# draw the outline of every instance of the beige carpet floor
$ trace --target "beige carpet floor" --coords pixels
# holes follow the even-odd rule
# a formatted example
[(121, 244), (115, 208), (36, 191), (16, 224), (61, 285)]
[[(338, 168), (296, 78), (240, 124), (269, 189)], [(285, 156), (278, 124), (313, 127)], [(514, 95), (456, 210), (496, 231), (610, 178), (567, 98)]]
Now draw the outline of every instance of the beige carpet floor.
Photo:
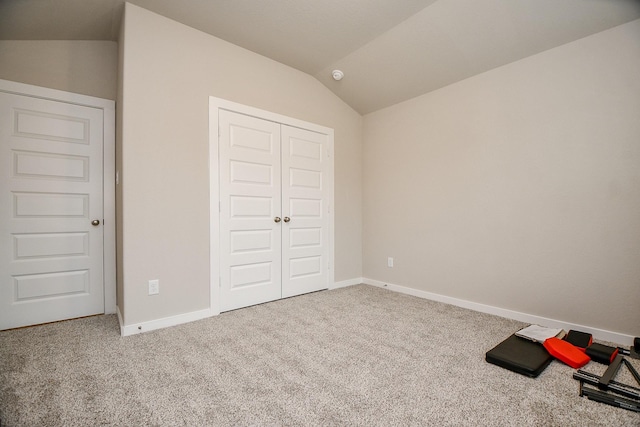
[[(120, 337), (117, 319), (112, 314), (16, 330), (0, 332), (0, 416), (2, 427), (12, 426), (386, 426), (640, 426), (640, 414), (594, 402), (578, 396), (578, 382), (572, 379), (573, 369), (555, 361), (535, 380), (486, 363), (484, 353), (525, 324), (515, 321), (362, 285), (330, 291), (325, 291), (238, 310), (196, 322), (124, 338)], [(585, 369), (602, 375), (606, 367), (591, 361)]]

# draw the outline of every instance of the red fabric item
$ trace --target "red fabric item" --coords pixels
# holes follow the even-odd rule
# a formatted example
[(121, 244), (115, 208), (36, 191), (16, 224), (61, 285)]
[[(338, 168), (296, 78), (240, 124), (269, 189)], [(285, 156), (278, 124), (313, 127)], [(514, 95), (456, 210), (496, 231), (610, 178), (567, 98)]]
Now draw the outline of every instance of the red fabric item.
[(543, 345), (548, 352), (554, 357), (573, 368), (577, 369), (583, 366), (590, 361), (590, 357), (587, 355), (577, 347), (567, 342), (554, 337), (552, 337), (544, 341)]

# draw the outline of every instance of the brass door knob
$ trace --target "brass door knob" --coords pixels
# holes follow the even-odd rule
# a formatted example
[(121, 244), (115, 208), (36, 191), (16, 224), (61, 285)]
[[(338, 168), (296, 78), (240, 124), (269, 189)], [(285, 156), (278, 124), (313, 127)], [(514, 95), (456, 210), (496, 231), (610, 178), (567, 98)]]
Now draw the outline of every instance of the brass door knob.
[(279, 217), (275, 217), (274, 220), (274, 222), (279, 223), (281, 220), (281, 218)]
[(100, 223), (100, 221), (96, 219), (94, 220), (92, 220), (91, 223), (93, 226), (98, 226)]
[(283, 219), (285, 223), (286, 223), (290, 222), (290, 218), (288, 217), (284, 217), (284, 219)]

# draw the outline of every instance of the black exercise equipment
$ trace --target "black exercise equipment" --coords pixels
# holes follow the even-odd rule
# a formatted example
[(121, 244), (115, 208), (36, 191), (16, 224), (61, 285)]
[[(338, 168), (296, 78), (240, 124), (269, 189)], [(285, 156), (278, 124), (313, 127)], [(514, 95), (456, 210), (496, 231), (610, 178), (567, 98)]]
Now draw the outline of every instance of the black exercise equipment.
[(580, 396), (586, 396), (590, 400), (596, 401), (636, 412), (640, 412), (640, 402), (614, 395), (595, 389), (584, 387), (582, 381), (580, 384)]
[(593, 343), (587, 348), (586, 348), (585, 352), (593, 361), (607, 365), (612, 364), (619, 352), (618, 348), (609, 346), (602, 344), (597, 343)]
[(487, 362), (493, 364), (529, 377), (537, 377), (551, 362), (553, 358), (545, 349), (541, 344), (519, 337), (513, 334), (490, 350), (486, 353), (485, 358)]
[(619, 352), (624, 355), (630, 357), (634, 359), (640, 359), (640, 337), (635, 337), (634, 339), (634, 343), (633, 345), (629, 347), (629, 349), (622, 347), (618, 347)]
[(570, 330), (564, 338), (564, 340), (570, 343), (583, 350), (583, 351), (593, 343), (593, 339), (591, 334), (584, 332), (574, 330)]
[[(640, 413), (640, 389), (629, 385), (617, 382), (613, 380), (622, 365), (626, 365), (632, 375), (638, 384), (640, 384), (640, 376), (632, 364), (621, 355), (617, 354), (605, 372), (601, 377), (591, 373), (579, 370), (573, 374), (573, 378), (580, 381), (579, 396), (585, 396), (591, 400), (634, 411)], [(588, 387), (583, 387), (585, 383), (599, 387), (596, 390)], [(625, 397), (617, 396), (606, 391), (610, 391)]]

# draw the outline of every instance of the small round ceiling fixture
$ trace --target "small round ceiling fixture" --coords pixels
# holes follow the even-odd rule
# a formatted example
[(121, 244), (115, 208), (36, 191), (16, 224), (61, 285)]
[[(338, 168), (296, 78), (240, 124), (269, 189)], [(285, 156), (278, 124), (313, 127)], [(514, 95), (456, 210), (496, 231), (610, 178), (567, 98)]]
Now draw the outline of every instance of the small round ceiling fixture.
[(340, 70), (333, 70), (332, 72), (332, 76), (334, 80), (339, 81), (343, 79), (344, 75), (344, 73)]

